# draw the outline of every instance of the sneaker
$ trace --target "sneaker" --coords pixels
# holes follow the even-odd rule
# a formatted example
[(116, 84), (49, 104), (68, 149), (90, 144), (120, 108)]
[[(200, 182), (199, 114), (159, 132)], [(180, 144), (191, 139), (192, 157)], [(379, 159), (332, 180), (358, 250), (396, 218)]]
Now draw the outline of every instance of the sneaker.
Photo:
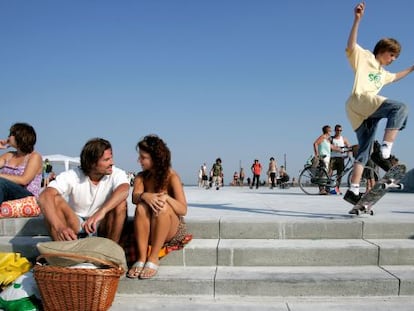
[(371, 158), (373, 162), (385, 171), (387, 172), (391, 167), (397, 164), (398, 164), (398, 159), (393, 155), (392, 155), (387, 159), (383, 158), (382, 154), (380, 150), (376, 150), (371, 154)]
[(389, 159), (391, 163), (392, 166), (398, 165), (399, 161), (400, 160), (393, 155), (391, 155)]
[(363, 193), (359, 193), (358, 195), (354, 194), (355, 193), (348, 189), (343, 198), (346, 201), (354, 205), (358, 202), (361, 197), (362, 197)]

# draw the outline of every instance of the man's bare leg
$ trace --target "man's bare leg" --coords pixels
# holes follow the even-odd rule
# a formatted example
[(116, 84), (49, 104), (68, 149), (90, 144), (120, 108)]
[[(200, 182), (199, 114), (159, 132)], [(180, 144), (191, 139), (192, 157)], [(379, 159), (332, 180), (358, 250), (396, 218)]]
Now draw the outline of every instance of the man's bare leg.
[(105, 219), (101, 222), (99, 231), (99, 235), (110, 239), (117, 243), (119, 243), (127, 215), (127, 203), (128, 202), (124, 201), (117, 206), (106, 215)]
[[(47, 188), (43, 192), (39, 198), (39, 203), (46, 225), (53, 240), (71, 240), (76, 239), (76, 235), (79, 231), (80, 226), (79, 219), (61, 195), (57, 193), (55, 189)], [(65, 234), (61, 233), (65, 231)]]

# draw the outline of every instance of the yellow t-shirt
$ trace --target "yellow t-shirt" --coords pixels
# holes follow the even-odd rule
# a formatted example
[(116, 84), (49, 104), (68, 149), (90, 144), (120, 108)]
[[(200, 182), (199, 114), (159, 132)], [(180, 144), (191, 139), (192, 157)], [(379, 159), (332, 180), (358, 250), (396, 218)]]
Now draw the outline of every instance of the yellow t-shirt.
[(349, 121), (350, 120), (353, 130), (356, 130), (362, 123), (366, 119), (375, 112), (378, 108), (386, 99), (386, 97), (377, 95), (383, 86), (394, 81), (396, 74), (386, 71), (376, 59), (374, 55), (368, 50), (363, 49), (357, 44), (353, 50), (353, 51), (346, 50), (347, 57), (355, 73), (353, 89), (351, 94), (346, 103), (346, 110)]

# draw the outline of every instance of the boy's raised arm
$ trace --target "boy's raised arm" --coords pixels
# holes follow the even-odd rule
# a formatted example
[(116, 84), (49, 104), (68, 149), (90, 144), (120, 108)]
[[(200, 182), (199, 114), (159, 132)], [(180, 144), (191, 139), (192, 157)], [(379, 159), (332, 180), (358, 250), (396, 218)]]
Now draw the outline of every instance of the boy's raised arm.
[(348, 51), (352, 51), (354, 49), (357, 42), (357, 38), (359, 25), (361, 19), (364, 13), (365, 9), (365, 2), (361, 2), (355, 7), (354, 12), (355, 13), (354, 20), (348, 39), (347, 45), (347, 49)]

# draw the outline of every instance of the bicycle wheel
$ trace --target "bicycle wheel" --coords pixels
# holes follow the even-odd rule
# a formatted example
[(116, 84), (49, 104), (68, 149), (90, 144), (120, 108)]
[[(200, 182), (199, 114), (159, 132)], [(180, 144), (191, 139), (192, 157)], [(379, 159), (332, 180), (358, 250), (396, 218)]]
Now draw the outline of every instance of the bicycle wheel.
[[(372, 182), (371, 187), (379, 180), (379, 175), (377, 171), (371, 167), (369, 166), (364, 166), (364, 170), (361, 179), (359, 188), (361, 193), (365, 193), (367, 190), (367, 186), (369, 190), (370, 182), (371, 184)], [(353, 172), (354, 169), (352, 168), (349, 173), (347, 182), (348, 186), (349, 188), (351, 184), (351, 179)]]
[[(300, 187), (303, 192), (309, 195), (318, 195), (321, 187), (329, 188), (328, 184), (330, 180), (327, 173), (324, 169), (316, 168), (310, 166), (303, 169), (299, 176), (298, 182)], [(326, 190), (329, 191), (329, 189)]]

